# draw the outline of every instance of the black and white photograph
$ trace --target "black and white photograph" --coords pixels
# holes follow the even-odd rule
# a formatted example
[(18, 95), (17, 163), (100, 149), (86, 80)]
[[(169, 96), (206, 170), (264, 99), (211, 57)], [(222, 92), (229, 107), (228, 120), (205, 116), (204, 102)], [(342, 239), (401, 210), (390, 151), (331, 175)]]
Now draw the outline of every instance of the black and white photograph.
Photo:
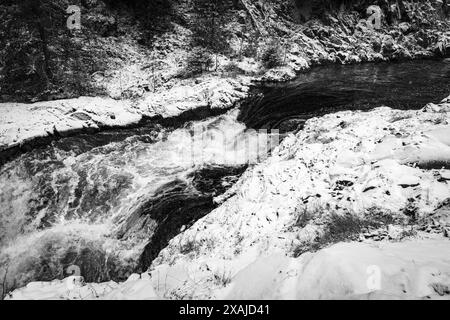
[(0, 0), (0, 304), (7, 305), (12, 300), (148, 300), (177, 303), (166, 310), (179, 318), (257, 318), (276, 314), (270, 303), (309, 300), (450, 300), (450, 1), (441, 0)]

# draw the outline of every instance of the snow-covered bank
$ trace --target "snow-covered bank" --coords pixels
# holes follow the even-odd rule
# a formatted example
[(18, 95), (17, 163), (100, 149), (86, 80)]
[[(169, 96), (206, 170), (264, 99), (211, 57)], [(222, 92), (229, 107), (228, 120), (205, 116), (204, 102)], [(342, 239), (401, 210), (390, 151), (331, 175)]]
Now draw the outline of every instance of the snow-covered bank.
[[(100, 298), (246, 298), (404, 298), (449, 297), (450, 204), (450, 140), (450, 97), (439, 104), (429, 104), (421, 110), (403, 111), (383, 107), (367, 112), (344, 111), (308, 120), (303, 130), (288, 136), (267, 160), (247, 170), (236, 185), (215, 201), (222, 205), (172, 240), (149, 268), (149, 275), (134, 275), (124, 284), (92, 284)], [(67, 280), (49, 283), (35, 283), (13, 292), (12, 298), (95, 298), (86, 284), (67, 291)], [(333, 244), (357, 239), (363, 243)]]
[[(244, 300), (255, 299), (435, 299), (448, 298), (450, 291), (450, 261), (445, 258), (450, 256), (450, 240), (421, 240), (396, 243), (369, 244), (365, 243), (341, 243), (315, 253), (307, 253), (298, 258), (291, 258), (281, 253), (269, 255), (257, 259), (231, 277), (226, 287), (215, 291), (215, 298)], [(128, 300), (161, 299), (158, 288), (188, 281), (191, 275), (179, 269), (161, 279), (156, 272), (139, 275), (134, 274), (125, 283), (119, 284), (112, 282), (97, 284), (87, 284), (79, 277), (72, 277), (47, 283), (43, 282), (34, 282), (21, 289), (15, 290), (7, 299), (20, 300), (27, 299), (67, 299), (78, 300), (89, 299)], [(200, 280), (196, 289), (202, 291), (207, 284)], [(215, 283), (227, 280), (218, 275)]]
[(224, 109), (232, 107), (241, 100), (247, 97), (251, 82), (255, 79), (251, 77), (223, 78), (215, 76), (205, 76), (195, 79), (189, 79), (181, 82), (168, 90), (149, 94), (138, 104), (138, 109), (146, 113), (150, 116), (175, 117), (184, 112), (191, 110), (195, 111), (197, 109), (208, 107), (212, 109)]
[(142, 117), (139, 113), (132, 109), (130, 103), (123, 101), (118, 101), (108, 98), (100, 98), (82, 97), (77, 99), (73, 99), (34, 103), (32, 104), (10, 103), (4, 103), (0, 104), (0, 150), (4, 150), (16, 146), (33, 139), (61, 133), (86, 129), (97, 129), (103, 127), (123, 126), (138, 122)]
[(213, 109), (224, 109), (232, 107), (239, 101), (247, 96), (251, 80), (247, 77), (232, 79), (207, 76), (196, 81), (191, 79), (160, 93), (150, 94), (144, 99), (138, 102), (134, 102), (127, 100), (115, 100), (110, 98), (94, 97), (83, 97), (72, 99), (32, 103), (34, 104), (10, 103), (0, 103), (0, 152), (4, 151), (31, 141), (35, 139), (73, 132), (95, 130), (103, 128), (127, 126), (137, 123), (145, 116), (150, 117), (158, 116), (167, 117), (175, 117), (189, 110), (194, 110), (207, 107)]
[(235, 275), (229, 285), (217, 294), (218, 298), (243, 300), (254, 299), (399, 299), (438, 298), (449, 293), (450, 277), (450, 261), (444, 258), (450, 254), (450, 241), (444, 240), (422, 240), (397, 243), (368, 244), (364, 243), (341, 243), (315, 253), (307, 253), (296, 259), (287, 257), (283, 255), (274, 255), (258, 259)]
[[(429, 224), (439, 226), (435, 229), (443, 236), (449, 235), (448, 208), (443, 204), (450, 196), (449, 174), (450, 148), (447, 138), (450, 134), (449, 118), (450, 112), (450, 98), (438, 105), (429, 104), (421, 111), (401, 111), (383, 107), (367, 112), (346, 111), (308, 120), (303, 131), (287, 137), (269, 159), (247, 171), (237, 184), (222, 198), (223, 204), (188, 230), (172, 240), (168, 246), (153, 263), (155, 270), (164, 269), (164, 265), (169, 265), (171, 270), (181, 269), (188, 270), (192, 277), (165, 292), (168, 297), (215, 297), (212, 288), (218, 273), (232, 277), (255, 259), (279, 251), (289, 255), (295, 255), (322, 247), (331, 243), (354, 238), (345, 233), (350, 229), (362, 240), (372, 238), (373, 233), (382, 234), (380, 230), (359, 230), (352, 225), (361, 225), (361, 221), (370, 220), (385, 221), (379, 229), (387, 230), (388, 235), (383, 238), (397, 240), (410, 237), (426, 237), (420, 229), (433, 231)], [(441, 260), (447, 260), (448, 256), (443, 254)], [(193, 283), (203, 283), (200, 288)], [(421, 229), (415, 227), (424, 224)], [(377, 240), (384, 236), (375, 236)]]

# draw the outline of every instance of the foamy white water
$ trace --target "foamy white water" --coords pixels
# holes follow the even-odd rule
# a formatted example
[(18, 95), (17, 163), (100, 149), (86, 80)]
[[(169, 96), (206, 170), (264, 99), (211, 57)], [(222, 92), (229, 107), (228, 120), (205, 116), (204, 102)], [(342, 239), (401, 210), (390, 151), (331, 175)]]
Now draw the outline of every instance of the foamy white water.
[[(130, 263), (127, 259), (136, 259), (151, 234), (151, 230), (142, 230), (141, 221), (130, 221), (130, 217), (151, 199), (164, 191), (174, 181), (183, 184), (183, 193), (198, 193), (193, 186), (193, 173), (207, 166), (236, 167), (256, 162), (266, 157), (269, 149), (277, 144), (278, 138), (275, 132), (270, 139), (266, 131), (246, 130), (245, 125), (236, 121), (238, 110), (233, 110), (224, 115), (197, 122), (190, 122), (183, 127), (170, 132), (162, 130), (156, 134), (156, 142), (133, 135), (122, 141), (109, 143), (81, 153), (68, 149), (64, 150), (54, 145), (24, 155), (4, 166), (0, 172), (0, 221), (1, 265), (9, 267), (10, 278), (23, 283), (33, 279), (58, 277), (64, 274), (64, 266), (87, 248), (93, 252), (100, 250), (106, 259), (113, 254), (114, 265), (120, 269)], [(126, 227), (127, 237), (118, 241), (118, 235)], [(82, 144), (83, 140), (77, 140), (76, 144)], [(20, 280), (15, 276), (20, 274)]]

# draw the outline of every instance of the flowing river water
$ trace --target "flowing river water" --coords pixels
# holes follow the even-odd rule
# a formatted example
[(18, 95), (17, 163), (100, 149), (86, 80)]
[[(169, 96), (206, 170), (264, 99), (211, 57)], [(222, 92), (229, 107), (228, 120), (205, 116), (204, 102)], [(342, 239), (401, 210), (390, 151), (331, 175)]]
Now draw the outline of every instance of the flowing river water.
[[(8, 289), (35, 280), (51, 280), (67, 276), (67, 268), (76, 264), (87, 281), (125, 280), (131, 272), (145, 270), (169, 240), (215, 208), (214, 198), (222, 194), (235, 182), (248, 166), (261, 161), (285, 134), (299, 129), (306, 119), (333, 111), (352, 109), (369, 109), (385, 105), (396, 108), (420, 108), (429, 102), (438, 102), (450, 94), (450, 61), (430, 61), (318, 67), (290, 82), (282, 84), (266, 84), (254, 89), (252, 94), (240, 108), (197, 121), (173, 121), (169, 124), (149, 121), (137, 127), (111, 130), (93, 134), (81, 134), (56, 140), (47, 145), (38, 147), (17, 157), (0, 167), (0, 277), (6, 276)], [(279, 137), (275, 129), (282, 133)]]

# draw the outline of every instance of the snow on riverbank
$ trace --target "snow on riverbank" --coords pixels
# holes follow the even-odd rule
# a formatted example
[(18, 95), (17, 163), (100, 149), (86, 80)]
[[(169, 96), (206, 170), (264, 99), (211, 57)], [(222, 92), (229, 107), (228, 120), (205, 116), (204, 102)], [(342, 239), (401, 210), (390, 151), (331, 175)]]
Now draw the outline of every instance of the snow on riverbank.
[(128, 103), (107, 98), (98, 98), (82, 97), (77, 99), (42, 102), (32, 104), (10, 103), (4, 103), (0, 104), (0, 150), (10, 148), (36, 138), (49, 136), (54, 134), (85, 129), (89, 128), (96, 129), (102, 127), (123, 126), (138, 122), (141, 118), (141, 115), (134, 111)]
[[(166, 290), (164, 294), (172, 298), (181, 297), (207, 298), (215, 296), (213, 288), (217, 278), (222, 279), (222, 285), (228, 283), (222, 278), (230, 278), (259, 257), (278, 252), (293, 255), (331, 243), (344, 240), (337, 235), (340, 229), (351, 229), (353, 219), (374, 219), (380, 221), (389, 217), (398, 221), (408, 221), (408, 227), (395, 227), (393, 221), (386, 222), (387, 238), (399, 240), (410, 235), (414, 238), (427, 237), (421, 231), (411, 232), (411, 226), (422, 220), (432, 219), (435, 212), (450, 196), (449, 174), (450, 148), (447, 138), (450, 134), (449, 118), (450, 112), (450, 99), (438, 105), (429, 104), (421, 111), (400, 111), (384, 107), (368, 112), (345, 111), (308, 120), (303, 131), (286, 138), (270, 158), (247, 171), (236, 185), (221, 200), (223, 204), (185, 232), (174, 238), (153, 263), (153, 267), (156, 272), (169, 264), (171, 271), (181, 267), (189, 271), (190, 277)], [(340, 216), (344, 225), (327, 231), (330, 219), (335, 215)], [(445, 222), (439, 227), (448, 237), (450, 224)], [(448, 256), (443, 253), (441, 260), (448, 260)], [(448, 217), (449, 211), (444, 209), (444, 215)], [(380, 234), (386, 231), (376, 231)]]
[(78, 131), (97, 129), (111, 127), (132, 125), (140, 121), (143, 116), (151, 117), (155, 116), (170, 117), (178, 116), (186, 111), (209, 106), (212, 109), (225, 109), (234, 106), (237, 102), (246, 97), (252, 78), (244, 77), (234, 79), (230, 78), (222, 78), (205, 76), (196, 80), (190, 79), (166, 91), (149, 95), (140, 102), (132, 102), (128, 100), (115, 100), (110, 98), (92, 97), (82, 97), (75, 99), (39, 102), (31, 104), (13, 103), (0, 103), (0, 152), (39, 138)]
[[(248, 169), (235, 186), (219, 199), (221, 206), (173, 239), (153, 263), (148, 274), (134, 275), (124, 284), (80, 285), (67, 289), (67, 282), (35, 283), (13, 292), (12, 299), (67, 298), (163, 298), (177, 299), (204, 298), (256, 299), (263, 298), (448, 298), (450, 282), (450, 204), (450, 140), (450, 96), (440, 104), (429, 104), (420, 111), (401, 111), (383, 107), (367, 112), (344, 111), (308, 120), (303, 130), (287, 137), (266, 161)], [(376, 218), (380, 223), (374, 230), (355, 229), (355, 221), (368, 221)], [(338, 243), (357, 239), (361, 242)], [(349, 230), (356, 234), (347, 235)]]
[(244, 300), (255, 299), (395, 299), (438, 298), (450, 288), (450, 260), (443, 258), (450, 256), (450, 241), (426, 240), (412, 242), (371, 244), (363, 243), (341, 243), (315, 253), (307, 253), (296, 259), (290, 258), (283, 255), (274, 255), (258, 259), (234, 276), (231, 283), (218, 294), (218, 298)]
[(185, 80), (165, 91), (147, 94), (138, 107), (141, 110), (146, 110), (150, 116), (174, 117), (186, 111), (193, 110), (204, 107), (209, 107), (212, 109), (222, 109), (232, 107), (239, 101), (247, 97), (247, 93), (250, 88), (252, 77), (222, 78), (211, 76), (204, 76), (195, 80), (191, 79)]
[[(298, 258), (291, 258), (279, 253), (259, 258), (235, 274), (224, 289), (215, 290), (215, 298), (247, 300), (252, 299), (423, 299), (436, 299), (448, 297), (450, 290), (450, 261), (446, 257), (450, 256), (449, 240), (421, 240), (396, 243), (369, 244), (365, 243), (340, 243), (316, 253), (307, 253)], [(73, 300), (92, 299), (106, 299), (110, 300), (123, 299), (161, 299), (157, 292), (158, 288), (189, 280), (189, 275), (180, 269), (176, 270), (172, 269), (172, 273), (161, 279), (157, 273), (137, 275), (132, 275), (125, 283), (119, 284), (112, 281), (100, 284), (85, 284), (80, 277), (71, 277), (50, 282), (34, 282), (13, 292), (7, 299), (21, 300), (26, 299), (69, 299)], [(197, 290), (201, 290), (206, 284), (199, 279)]]

